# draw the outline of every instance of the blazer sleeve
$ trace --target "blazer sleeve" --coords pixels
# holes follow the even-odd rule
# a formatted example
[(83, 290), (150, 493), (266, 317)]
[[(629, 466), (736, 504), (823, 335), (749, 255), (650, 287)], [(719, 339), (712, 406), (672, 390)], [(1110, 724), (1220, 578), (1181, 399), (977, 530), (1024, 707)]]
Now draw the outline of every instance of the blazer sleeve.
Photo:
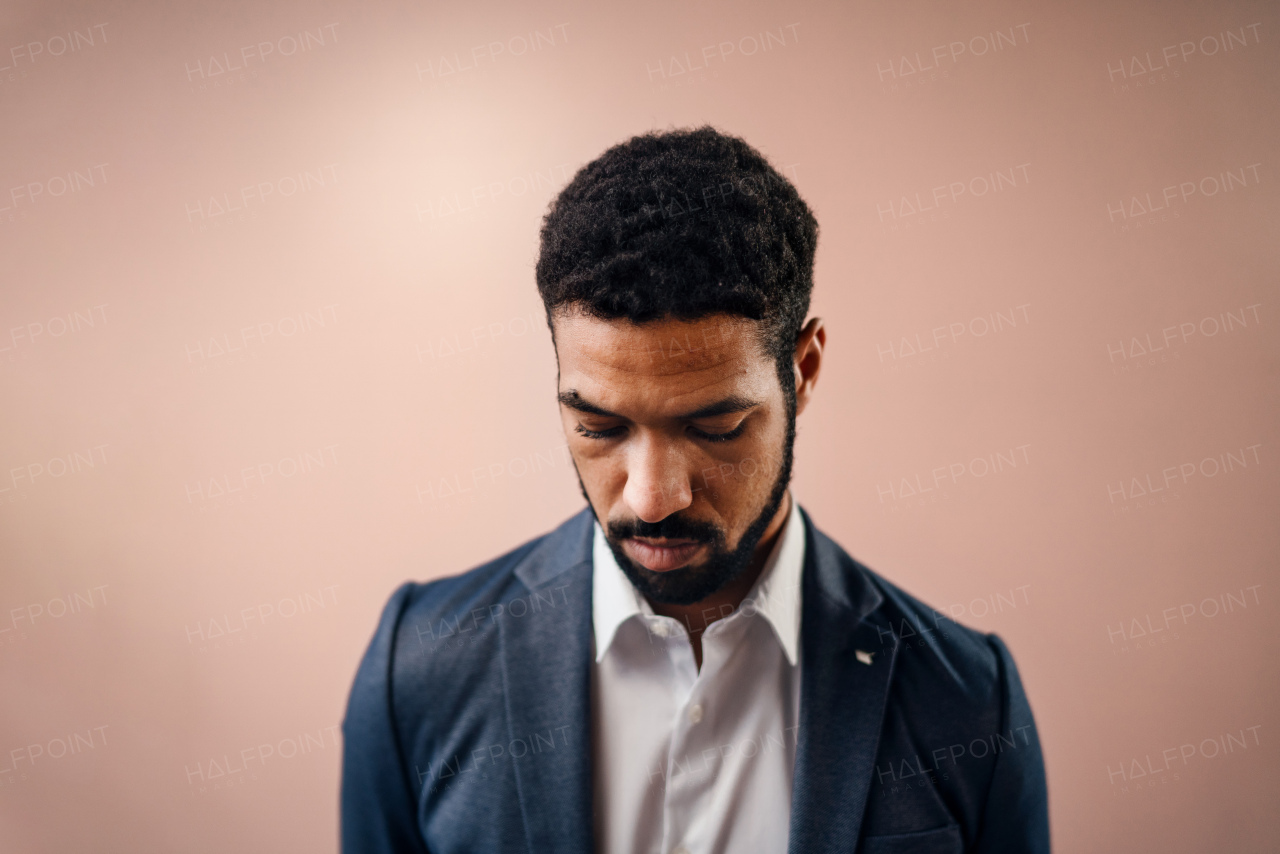
[(385, 607), (372, 640), (357, 671), (342, 724), (343, 750), (340, 801), (340, 830), (342, 854), (389, 854), (401, 852), (428, 854), (416, 821), (416, 790), (406, 766), (393, 713), (392, 677), (397, 631), (414, 586), (408, 582), (396, 590)]
[(1032, 713), (1011, 654), (1001, 639), (993, 633), (986, 637), (997, 655), (1001, 689), (1001, 735), (1014, 740), (1014, 747), (1005, 746), (998, 756), (986, 799), (977, 839), (972, 850), (981, 854), (995, 854), (999, 852), (1029, 852), (1049, 854), (1050, 842), (1047, 789), (1043, 756)]

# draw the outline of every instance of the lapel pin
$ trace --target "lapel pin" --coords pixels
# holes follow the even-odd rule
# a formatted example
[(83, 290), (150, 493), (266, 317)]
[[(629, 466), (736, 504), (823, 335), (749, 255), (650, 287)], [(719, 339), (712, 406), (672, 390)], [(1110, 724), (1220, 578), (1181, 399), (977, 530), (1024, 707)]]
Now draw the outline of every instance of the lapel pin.
[(863, 650), (856, 650), (855, 653), (857, 660), (863, 664), (871, 666), (873, 653)]

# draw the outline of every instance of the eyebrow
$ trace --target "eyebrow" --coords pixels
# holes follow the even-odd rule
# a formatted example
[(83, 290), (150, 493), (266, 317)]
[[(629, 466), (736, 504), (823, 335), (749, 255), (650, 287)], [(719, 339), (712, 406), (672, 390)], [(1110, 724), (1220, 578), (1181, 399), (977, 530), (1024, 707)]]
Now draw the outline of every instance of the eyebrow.
[[(759, 402), (734, 394), (693, 411), (676, 417), (681, 420), (691, 420), (712, 417), (751, 410), (758, 406)], [(621, 418), (621, 416), (586, 400), (574, 388), (558, 393), (558, 402), (567, 407), (585, 413), (605, 417)]]

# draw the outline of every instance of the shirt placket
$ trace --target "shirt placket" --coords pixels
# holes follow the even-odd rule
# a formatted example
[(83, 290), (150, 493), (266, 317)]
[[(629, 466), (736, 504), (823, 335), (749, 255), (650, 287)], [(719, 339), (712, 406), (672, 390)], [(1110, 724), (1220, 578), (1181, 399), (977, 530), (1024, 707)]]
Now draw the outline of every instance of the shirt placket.
[(699, 836), (705, 835), (698, 825), (698, 818), (707, 812), (717, 774), (719, 757), (714, 722), (710, 717), (708, 704), (716, 695), (715, 687), (725, 651), (727, 620), (711, 625), (703, 635), (703, 663), (699, 673), (686, 630), (674, 619), (663, 629), (671, 632), (666, 643), (675, 679), (674, 706), (676, 710), (669, 745), (664, 810), (663, 842), (660, 854), (691, 854)]

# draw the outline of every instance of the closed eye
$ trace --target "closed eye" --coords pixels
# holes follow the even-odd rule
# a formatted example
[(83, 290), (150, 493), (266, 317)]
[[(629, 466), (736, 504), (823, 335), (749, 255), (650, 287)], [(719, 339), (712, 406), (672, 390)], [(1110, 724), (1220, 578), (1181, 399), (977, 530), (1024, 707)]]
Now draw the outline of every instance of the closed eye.
[(710, 433), (691, 426), (688, 428), (695, 436), (709, 442), (726, 442), (738, 437), (744, 432), (745, 426), (745, 420), (736, 427), (730, 431), (722, 433)]
[[(746, 425), (744, 421), (731, 431), (720, 433), (715, 433), (704, 431), (692, 426), (688, 427), (689, 432), (697, 438), (709, 442), (717, 443), (730, 441), (737, 438), (743, 434)], [(574, 428), (577, 433), (588, 439), (604, 440), (618, 437), (625, 432), (626, 427), (621, 425), (603, 430), (592, 430), (579, 423)]]
[(575, 428), (576, 432), (590, 439), (606, 439), (615, 437), (621, 434), (625, 427), (619, 426), (599, 431), (589, 429), (579, 423)]

